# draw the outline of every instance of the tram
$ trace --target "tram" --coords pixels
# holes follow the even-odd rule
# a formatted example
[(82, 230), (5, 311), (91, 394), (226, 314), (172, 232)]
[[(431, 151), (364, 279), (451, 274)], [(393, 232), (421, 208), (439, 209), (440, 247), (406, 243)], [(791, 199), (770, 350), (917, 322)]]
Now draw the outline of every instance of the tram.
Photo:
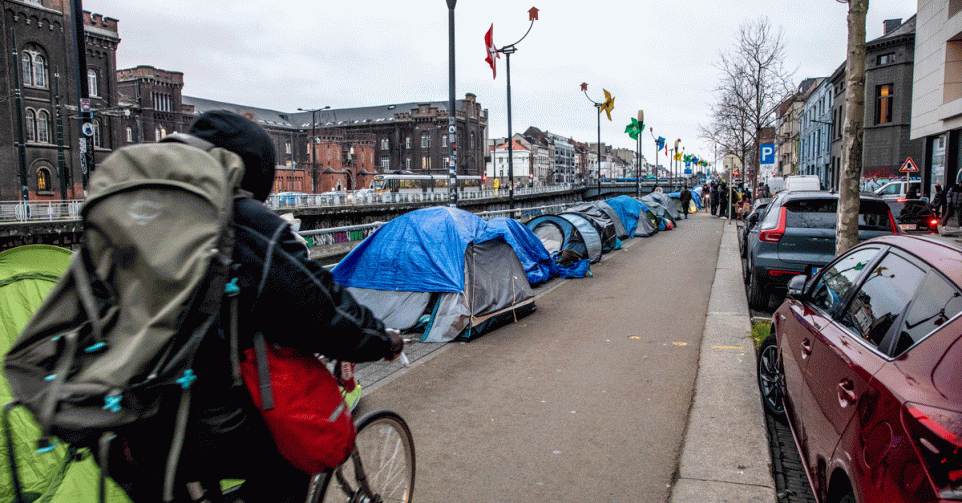
[[(392, 192), (399, 193), (439, 193), (446, 194), (449, 190), (449, 175), (388, 174), (375, 175), (372, 186), (375, 192), (380, 193)], [(483, 190), (482, 176), (458, 175), (457, 180), (458, 188), (460, 193), (469, 192), (477, 192)]]

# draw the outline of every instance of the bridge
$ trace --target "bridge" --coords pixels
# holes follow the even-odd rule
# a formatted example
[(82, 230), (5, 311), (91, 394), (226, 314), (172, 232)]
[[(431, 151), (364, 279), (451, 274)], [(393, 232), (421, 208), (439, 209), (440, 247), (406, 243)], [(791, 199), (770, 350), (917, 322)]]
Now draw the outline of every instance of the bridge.
[[(300, 232), (310, 240), (312, 258), (322, 259), (343, 255), (376, 228), (402, 214), (421, 208), (448, 204), (447, 193), (387, 193), (355, 197), (352, 193), (335, 196), (328, 194), (289, 196), (272, 195), (266, 203), (279, 214), (289, 214), (300, 222)], [(602, 182), (600, 192), (598, 185), (561, 185), (515, 189), (512, 206), (506, 189), (466, 192), (458, 199), (458, 207), (486, 218), (509, 217), (524, 221), (539, 214), (555, 212), (564, 207), (582, 202), (624, 195), (635, 196), (637, 188), (635, 182)], [(0, 251), (25, 244), (48, 244), (75, 249), (81, 241), (83, 228), (80, 216), (83, 200), (20, 202), (0, 202)], [(657, 186), (652, 183), (642, 183), (641, 194), (648, 194)], [(675, 189), (660, 187), (667, 192)]]

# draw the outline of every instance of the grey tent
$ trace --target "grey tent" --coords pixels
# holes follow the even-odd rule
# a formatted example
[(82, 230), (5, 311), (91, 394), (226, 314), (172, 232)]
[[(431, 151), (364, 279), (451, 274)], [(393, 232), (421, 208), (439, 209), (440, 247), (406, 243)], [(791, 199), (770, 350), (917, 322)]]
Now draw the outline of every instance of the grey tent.
[(583, 217), (576, 215), (541, 215), (530, 220), (526, 224), (542, 242), (549, 253), (563, 252), (569, 250), (575, 253), (580, 258), (586, 258), (593, 262), (597, 262), (602, 257), (602, 245), (600, 236), (592, 224)]
[(562, 214), (576, 214), (581, 216), (589, 221), (594, 226), (602, 240), (602, 250), (606, 252), (615, 248), (618, 235), (614, 222), (611, 216), (594, 203), (583, 203), (566, 209)]
[(647, 199), (660, 204), (667, 209), (670, 214), (672, 219), (677, 220), (682, 219), (682, 214), (677, 205), (673, 202), (671, 197), (664, 193), (655, 191), (647, 195), (642, 198), (643, 203)]

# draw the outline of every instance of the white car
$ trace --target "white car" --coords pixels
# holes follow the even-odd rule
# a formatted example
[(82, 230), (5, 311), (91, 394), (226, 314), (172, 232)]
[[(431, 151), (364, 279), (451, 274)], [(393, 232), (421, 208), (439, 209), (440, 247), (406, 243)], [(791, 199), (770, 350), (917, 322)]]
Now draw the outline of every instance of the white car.
[(885, 200), (900, 199), (905, 199), (910, 189), (914, 189), (916, 195), (921, 196), (921, 181), (917, 180), (912, 180), (908, 183), (905, 179), (888, 182), (874, 192)]

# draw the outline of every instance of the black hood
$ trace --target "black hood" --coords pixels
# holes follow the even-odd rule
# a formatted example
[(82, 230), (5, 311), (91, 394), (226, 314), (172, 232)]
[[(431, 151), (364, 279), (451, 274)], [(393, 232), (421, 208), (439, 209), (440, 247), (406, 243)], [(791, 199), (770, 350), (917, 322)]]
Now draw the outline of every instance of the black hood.
[(188, 133), (239, 155), (245, 164), (245, 173), (240, 187), (251, 192), (256, 199), (265, 201), (273, 185), (276, 163), (276, 155), (273, 141), (263, 128), (248, 118), (226, 110), (215, 110), (200, 115), (190, 127)]

